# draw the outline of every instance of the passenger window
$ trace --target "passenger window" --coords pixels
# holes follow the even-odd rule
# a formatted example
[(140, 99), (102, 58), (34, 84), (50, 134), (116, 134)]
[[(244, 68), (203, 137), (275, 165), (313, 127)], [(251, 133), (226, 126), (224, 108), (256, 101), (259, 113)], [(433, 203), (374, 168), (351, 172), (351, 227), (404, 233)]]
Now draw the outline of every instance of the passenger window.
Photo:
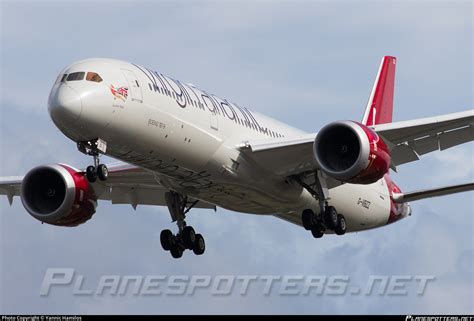
[(86, 72), (74, 72), (76, 73), (72, 73), (67, 76), (67, 81), (72, 81), (83, 80), (85, 73)]
[(103, 80), (97, 73), (93, 72), (88, 72), (86, 78), (87, 81), (100, 82)]

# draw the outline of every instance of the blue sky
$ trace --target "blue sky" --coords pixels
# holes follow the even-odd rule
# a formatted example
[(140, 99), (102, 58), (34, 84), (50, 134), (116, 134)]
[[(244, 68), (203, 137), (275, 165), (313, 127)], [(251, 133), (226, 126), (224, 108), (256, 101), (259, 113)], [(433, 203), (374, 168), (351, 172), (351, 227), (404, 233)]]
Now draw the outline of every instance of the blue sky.
[[(329, 121), (361, 118), (381, 56), (388, 54), (398, 57), (397, 65), (394, 121), (467, 110), (473, 107), (473, 6), (471, 2), (334, 2), (318, 1), (154, 2), (98, 1), (82, 2), (4, 1), (0, 3), (1, 39), (0, 176), (21, 175), (38, 164), (62, 162), (81, 167), (91, 162), (51, 123), (46, 107), (49, 90), (59, 71), (73, 61), (91, 57), (107, 57), (123, 59), (153, 68), (313, 133)], [(41, 225), (24, 211), (18, 198), (10, 208), (6, 199), (0, 200), (0, 313), (374, 313), (473, 313), (474, 272), (473, 194), (466, 193), (413, 203), (413, 216), (394, 225), (366, 232), (315, 240), (302, 229), (274, 218), (239, 214), (220, 209), (216, 212), (198, 210), (189, 215), (189, 222), (206, 237), (206, 255), (199, 257), (185, 254), (182, 260), (174, 260), (159, 246), (159, 232), (164, 228), (174, 228), (165, 208), (119, 206), (100, 203), (97, 214), (87, 224), (72, 229)], [(423, 296), (296, 296), (260, 295), (215, 297), (203, 291), (191, 297), (75, 297), (66, 289), (54, 291), (47, 297), (39, 297), (39, 290), (46, 269), (56, 267), (74, 268), (92, 282), (104, 274), (133, 275), (347, 275), (362, 285), (369, 275), (434, 275), (436, 280)], [(405, 191), (474, 180), (473, 143), (428, 155), (419, 162), (402, 166), (394, 178)]]

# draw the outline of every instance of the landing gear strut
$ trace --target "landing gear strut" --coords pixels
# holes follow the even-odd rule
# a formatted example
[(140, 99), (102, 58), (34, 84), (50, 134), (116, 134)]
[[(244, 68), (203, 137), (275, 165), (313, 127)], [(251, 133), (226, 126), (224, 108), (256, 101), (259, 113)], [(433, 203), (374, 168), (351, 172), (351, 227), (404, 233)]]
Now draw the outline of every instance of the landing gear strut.
[(99, 177), (99, 180), (103, 181), (107, 180), (108, 176), (108, 170), (105, 164), (100, 164), (99, 156), (100, 152), (105, 153), (106, 149), (106, 142), (100, 139), (93, 139), (95, 140), (80, 142), (77, 143), (78, 150), (86, 155), (93, 156), (94, 164), (86, 168), (86, 177), (89, 182), (94, 183)]
[(177, 223), (178, 229), (178, 233), (175, 235), (168, 229), (162, 231), (160, 235), (160, 241), (163, 249), (170, 252), (173, 258), (180, 258), (186, 249), (192, 250), (197, 255), (202, 255), (205, 250), (205, 242), (202, 235), (196, 233), (193, 227), (186, 225), (185, 219), (185, 215), (196, 205), (198, 201), (195, 201), (189, 204), (187, 197), (173, 191), (165, 193), (165, 199), (173, 221)]
[(326, 230), (326, 229), (330, 229), (339, 235), (343, 235), (346, 231), (346, 223), (345, 218), (342, 214), (338, 214), (335, 207), (328, 205), (328, 191), (325, 181), (319, 170), (314, 173), (314, 183), (310, 185), (306, 183), (299, 177), (295, 177), (295, 180), (304, 188), (311, 193), (313, 197), (319, 201), (320, 210), (318, 215), (312, 209), (305, 209), (302, 213), (302, 224), (305, 229), (310, 230), (314, 238), (321, 238)]

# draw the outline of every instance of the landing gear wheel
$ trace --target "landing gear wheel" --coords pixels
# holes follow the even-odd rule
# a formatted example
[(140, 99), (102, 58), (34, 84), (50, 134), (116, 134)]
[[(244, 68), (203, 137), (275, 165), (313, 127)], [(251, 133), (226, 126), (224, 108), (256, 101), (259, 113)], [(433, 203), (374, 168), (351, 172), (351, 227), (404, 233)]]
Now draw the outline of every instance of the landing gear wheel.
[(193, 248), (196, 241), (196, 234), (194, 230), (191, 226), (185, 226), (182, 232), (182, 236), (183, 242), (186, 248), (191, 249)]
[(311, 230), (312, 226), (314, 225), (313, 223), (314, 213), (313, 211), (309, 209), (305, 209), (302, 213), (302, 223), (303, 227), (307, 230)]
[(160, 240), (162, 248), (166, 251), (168, 251), (171, 249), (173, 242), (172, 243), (173, 237), (173, 235), (171, 231), (167, 229), (168, 230), (163, 230), (160, 235)]
[(178, 258), (182, 257), (183, 251), (178, 245), (179, 244), (173, 244), (170, 249), (170, 252), (173, 258)]
[(108, 168), (103, 164), (99, 164), (97, 168), (97, 172), (98, 178), (102, 181), (103, 181), (107, 180), (108, 176)]
[(162, 245), (165, 250), (169, 249), (173, 258), (180, 258), (185, 250), (192, 250), (197, 255), (203, 254), (205, 250), (205, 244), (204, 239), (201, 234), (196, 234), (195, 230), (191, 226), (187, 226), (185, 219), (187, 214), (198, 202), (198, 200), (189, 200), (187, 196), (171, 190), (165, 193), (165, 200), (169, 210), (172, 221), (176, 222), (178, 226), (178, 231), (176, 235), (174, 235), (168, 230), (162, 232), (160, 236)]
[(195, 237), (196, 238), (195, 241), (194, 245), (192, 249), (193, 249), (194, 254), (198, 255), (202, 255), (204, 253), (205, 249), (205, 242), (203, 236), (200, 234), (196, 234)]
[(331, 206), (328, 206), (325, 211), (324, 214), (325, 223), (327, 226), (329, 228), (333, 230), (335, 229), (338, 223), (338, 215), (336, 210), (335, 207)]
[(94, 166), (88, 166), (86, 169), (86, 177), (87, 179), (90, 183), (94, 183), (97, 179), (97, 173)]
[(342, 235), (345, 234), (347, 228), (346, 223), (345, 217), (343, 215), (339, 214), (337, 215), (338, 219), (338, 222), (335, 229), (335, 233), (338, 235)]
[(315, 224), (311, 229), (311, 232), (314, 238), (321, 238), (324, 234), (324, 232), (319, 224)]

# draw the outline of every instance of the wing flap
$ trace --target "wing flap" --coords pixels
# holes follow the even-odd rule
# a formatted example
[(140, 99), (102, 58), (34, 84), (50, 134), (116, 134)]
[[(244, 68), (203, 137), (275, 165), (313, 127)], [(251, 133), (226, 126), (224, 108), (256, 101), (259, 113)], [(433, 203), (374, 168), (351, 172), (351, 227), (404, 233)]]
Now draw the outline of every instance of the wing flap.
[[(112, 204), (130, 204), (135, 209), (137, 205), (167, 206), (164, 194), (169, 190), (161, 187), (151, 187), (129, 186), (111, 186), (108, 190), (103, 192), (100, 197), (101, 200), (110, 200)], [(199, 201), (193, 208), (215, 209), (216, 206), (207, 202)], [(192, 203), (197, 200), (189, 197), (188, 202)]]
[(439, 142), (440, 150), (444, 150), (454, 146), (469, 142), (473, 140), (474, 134), (474, 126), (470, 126), (466, 127), (447, 132), (446, 132), (439, 136)]
[(417, 155), (422, 155), (435, 151), (439, 150), (439, 141), (438, 137), (434, 136), (428, 136), (418, 139), (414, 140), (412, 144), (413, 148), (413, 150), (416, 150)]
[(406, 144), (399, 144), (401, 145), (396, 145), (391, 151), (391, 160), (393, 164), (401, 164), (410, 162), (418, 160), (419, 158), (417, 154), (414, 150), (413, 148)]

